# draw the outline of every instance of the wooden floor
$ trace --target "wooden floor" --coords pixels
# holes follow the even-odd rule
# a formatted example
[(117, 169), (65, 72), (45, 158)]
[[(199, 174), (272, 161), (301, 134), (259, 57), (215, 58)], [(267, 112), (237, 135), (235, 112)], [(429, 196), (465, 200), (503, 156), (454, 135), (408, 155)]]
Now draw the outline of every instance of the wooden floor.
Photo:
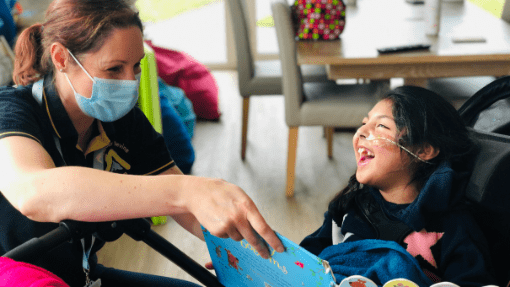
[[(332, 196), (346, 184), (346, 180), (354, 173), (356, 167), (351, 142), (353, 133), (334, 133), (334, 156), (332, 160), (328, 160), (326, 141), (321, 127), (300, 127), (299, 133), (296, 174), (295, 198), (285, 198), (285, 190), (288, 129), (284, 120), (283, 96), (252, 97), (251, 101), (247, 151), (245, 162), (240, 160), (241, 116), (242, 100), (238, 91), (236, 72), (222, 71), (213, 73), (219, 85), (222, 115), (220, 122), (197, 122), (193, 143), (196, 154), (196, 160), (192, 170), (193, 175), (222, 178), (243, 188), (256, 203), (260, 211), (272, 228), (295, 242), (300, 242), (304, 237), (317, 229), (322, 223), (323, 215)], [(125, 235), (118, 240), (107, 244), (99, 253), (99, 262), (107, 266), (127, 270), (197, 281), (158, 253), (149, 248), (144, 243), (136, 242)], [(169, 218), (169, 223), (152, 228), (199, 263), (204, 264), (210, 260), (205, 243), (189, 234)]]

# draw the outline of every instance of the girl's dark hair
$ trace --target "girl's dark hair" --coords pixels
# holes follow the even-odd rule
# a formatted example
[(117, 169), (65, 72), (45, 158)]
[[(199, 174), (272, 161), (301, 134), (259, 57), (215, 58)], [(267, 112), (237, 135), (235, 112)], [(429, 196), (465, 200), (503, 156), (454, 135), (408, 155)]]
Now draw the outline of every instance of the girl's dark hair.
[[(411, 183), (417, 182), (419, 186), (423, 185), (441, 162), (448, 161), (453, 165), (461, 160), (464, 156), (470, 152), (473, 144), (463, 121), (455, 108), (443, 98), (437, 94), (424, 88), (411, 86), (401, 86), (387, 93), (381, 100), (389, 100), (393, 103), (392, 114), (398, 130), (397, 134), (401, 136), (397, 139), (400, 144), (416, 154), (425, 144), (429, 144), (439, 150), (439, 155), (425, 163), (411, 157), (413, 161), (411, 168), (414, 172)], [(361, 187), (354, 174), (350, 179), (347, 187), (340, 191), (329, 204), (329, 212), (341, 216), (350, 205), (355, 194)]]
[(143, 33), (142, 23), (137, 12), (133, 10), (125, 0), (54, 0), (49, 6), (46, 12), (44, 24), (35, 24), (26, 29), (20, 34), (15, 47), (15, 59), (13, 77), (14, 83), (18, 85), (26, 85), (32, 83), (53, 70), (50, 51), (51, 44), (57, 42), (72, 51), (75, 56), (88, 52), (93, 52), (99, 49), (110, 34), (116, 28), (127, 28), (133, 26), (139, 27)]

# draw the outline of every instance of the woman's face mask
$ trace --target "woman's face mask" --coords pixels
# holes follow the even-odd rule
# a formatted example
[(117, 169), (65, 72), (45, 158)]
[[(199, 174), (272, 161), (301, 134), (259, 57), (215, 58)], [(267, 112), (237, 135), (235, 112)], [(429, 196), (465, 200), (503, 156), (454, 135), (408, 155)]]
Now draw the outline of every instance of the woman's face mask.
[(127, 80), (105, 79), (94, 77), (93, 79), (90, 75), (72, 53), (68, 50), (69, 53), (91, 80), (93, 83), (91, 98), (87, 98), (77, 93), (65, 72), (64, 74), (73, 91), (79, 107), (85, 114), (104, 122), (113, 122), (123, 117), (136, 105), (138, 98), (141, 73), (135, 75), (136, 80)]

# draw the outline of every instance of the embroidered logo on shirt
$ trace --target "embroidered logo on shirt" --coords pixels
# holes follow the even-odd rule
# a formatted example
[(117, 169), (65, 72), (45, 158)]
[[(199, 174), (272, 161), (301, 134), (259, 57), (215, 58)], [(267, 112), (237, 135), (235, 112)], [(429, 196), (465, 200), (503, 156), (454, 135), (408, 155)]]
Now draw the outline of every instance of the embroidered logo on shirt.
[(125, 160), (109, 145), (107, 147), (99, 150), (95, 151), (94, 160), (94, 168), (117, 173), (125, 173), (131, 169), (131, 165)]
[(129, 163), (128, 163), (124, 160), (112, 149), (110, 149), (105, 156), (106, 166), (105, 170), (108, 171), (115, 172), (119, 172), (125, 170), (130, 170), (131, 167)]
[(414, 232), (410, 234), (406, 237), (404, 241), (407, 245), (407, 251), (414, 257), (419, 255), (437, 269), (437, 264), (433, 256), (431, 248), (433, 246), (441, 239), (444, 234), (445, 233), (428, 232), (424, 229), (419, 232)]

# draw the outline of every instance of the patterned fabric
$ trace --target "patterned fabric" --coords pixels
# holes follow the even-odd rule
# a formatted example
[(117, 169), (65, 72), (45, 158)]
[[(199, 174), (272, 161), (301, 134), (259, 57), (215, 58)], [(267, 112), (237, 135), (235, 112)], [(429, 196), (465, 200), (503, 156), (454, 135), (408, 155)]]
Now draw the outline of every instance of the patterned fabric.
[(296, 0), (292, 7), (293, 14), (296, 25), (296, 37), (302, 40), (333, 40), (338, 39), (341, 33), (343, 32), (345, 24), (345, 6), (343, 0)]

